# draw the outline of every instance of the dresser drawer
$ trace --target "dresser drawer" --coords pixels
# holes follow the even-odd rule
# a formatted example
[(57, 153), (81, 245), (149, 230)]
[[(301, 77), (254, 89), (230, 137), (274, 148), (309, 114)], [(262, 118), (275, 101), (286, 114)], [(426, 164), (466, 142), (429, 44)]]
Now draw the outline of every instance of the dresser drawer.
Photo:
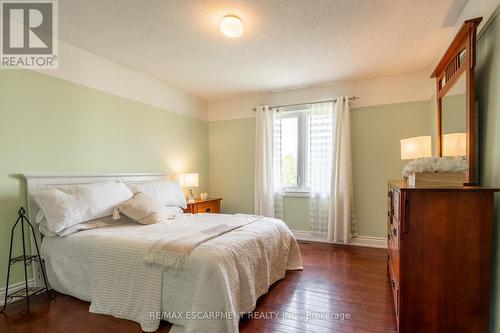
[(399, 222), (401, 221), (401, 217), (400, 200), (401, 195), (399, 191), (395, 190), (393, 190), (392, 193), (392, 201), (393, 217)]
[(205, 202), (196, 204), (195, 209), (195, 213), (219, 213), (219, 205), (217, 201), (213, 201), (209, 202)]
[(399, 246), (400, 232), (400, 225), (398, 221), (394, 218), (393, 218), (388, 226), (388, 234), (389, 234), (388, 238), (393, 240), (395, 241), (397, 246)]
[(394, 274), (393, 278), (395, 279), (398, 285), (399, 285), (400, 269), (400, 262), (399, 249), (396, 244), (396, 242), (392, 239), (391, 238), (388, 242), (388, 258)]
[(393, 192), (392, 188), (389, 188), (387, 198), (387, 218), (388, 224), (391, 222), (393, 214), (393, 210), (392, 203), (393, 203), (392, 196), (392, 192)]
[(389, 260), (389, 269), (390, 285), (393, 297), (395, 313), (397, 318), (399, 319), (399, 284), (398, 280), (395, 275), (391, 260)]
[(401, 208), (400, 209), (401, 193), (396, 189), (390, 186), (388, 194), (388, 221), (387, 225), (388, 251), (388, 263), (390, 282), (390, 286), (393, 297), (395, 313), (399, 323), (399, 294), (400, 272), (400, 257), (399, 253), (400, 235), (400, 230)]

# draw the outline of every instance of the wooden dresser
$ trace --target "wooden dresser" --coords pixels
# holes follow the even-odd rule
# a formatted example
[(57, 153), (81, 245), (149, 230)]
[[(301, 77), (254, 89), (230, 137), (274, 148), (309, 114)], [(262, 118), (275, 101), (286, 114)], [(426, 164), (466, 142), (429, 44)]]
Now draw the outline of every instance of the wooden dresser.
[(388, 193), (388, 268), (399, 332), (404, 333), (410, 332), (443, 333), (447, 332), (474, 333), (488, 332), (491, 283), (493, 213), (494, 189), (475, 187), (445, 188), (408, 188), (403, 181), (390, 181)]

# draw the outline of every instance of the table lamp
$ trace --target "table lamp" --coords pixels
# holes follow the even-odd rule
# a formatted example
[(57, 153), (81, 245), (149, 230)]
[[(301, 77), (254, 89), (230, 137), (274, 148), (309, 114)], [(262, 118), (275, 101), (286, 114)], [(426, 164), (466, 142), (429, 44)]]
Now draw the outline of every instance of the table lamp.
[(180, 174), (179, 179), (180, 186), (184, 188), (189, 188), (189, 190), (187, 200), (188, 203), (192, 203), (195, 201), (192, 189), (194, 187), (198, 187), (199, 185), (198, 177), (198, 173), (183, 173), (185, 174)]

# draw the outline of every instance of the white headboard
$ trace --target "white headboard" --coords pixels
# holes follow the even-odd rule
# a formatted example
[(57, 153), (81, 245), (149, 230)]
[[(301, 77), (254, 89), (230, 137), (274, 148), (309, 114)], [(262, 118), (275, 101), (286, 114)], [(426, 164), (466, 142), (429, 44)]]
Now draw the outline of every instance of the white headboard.
[(60, 174), (24, 174), (23, 176), (26, 181), (26, 188), (28, 207), (28, 217), (30, 221), (34, 222), (36, 213), (37, 213), (36, 204), (32, 199), (31, 193), (34, 192), (44, 190), (51, 187), (93, 183), (98, 182), (109, 181), (140, 182), (166, 179), (168, 175), (160, 173), (138, 173), (136, 174)]
[[(39, 248), (41, 245), (42, 236), (35, 221), (35, 217), (38, 211), (37, 206), (32, 198), (31, 193), (43, 190), (51, 187), (93, 183), (107, 181), (121, 181), (133, 183), (166, 179), (168, 175), (161, 173), (134, 173), (130, 174), (24, 174), (22, 175), (26, 181), (26, 190), (28, 207), (28, 218), (34, 229)], [(35, 285), (40, 285), (41, 279), (41, 274), (39, 266), (35, 265), (33, 274)], [(34, 240), (31, 238), (32, 250), (34, 253)]]

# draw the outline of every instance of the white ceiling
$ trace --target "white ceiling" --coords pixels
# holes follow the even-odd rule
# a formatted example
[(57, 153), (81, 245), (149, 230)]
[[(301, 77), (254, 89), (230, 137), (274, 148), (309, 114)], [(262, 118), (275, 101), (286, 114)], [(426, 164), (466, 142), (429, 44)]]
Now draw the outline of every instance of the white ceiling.
[[(59, 0), (59, 37), (67, 42), (208, 100), (217, 100), (241, 94), (278, 90), (325, 83), (393, 75), (430, 69), (437, 55), (448, 42), (454, 23), (468, 0), (306, 0), (300, 1), (280, 0), (215, 1), (103, 0)], [(223, 36), (218, 29), (219, 19), (230, 14), (239, 16), (246, 27), (242, 38), (232, 39)]]

